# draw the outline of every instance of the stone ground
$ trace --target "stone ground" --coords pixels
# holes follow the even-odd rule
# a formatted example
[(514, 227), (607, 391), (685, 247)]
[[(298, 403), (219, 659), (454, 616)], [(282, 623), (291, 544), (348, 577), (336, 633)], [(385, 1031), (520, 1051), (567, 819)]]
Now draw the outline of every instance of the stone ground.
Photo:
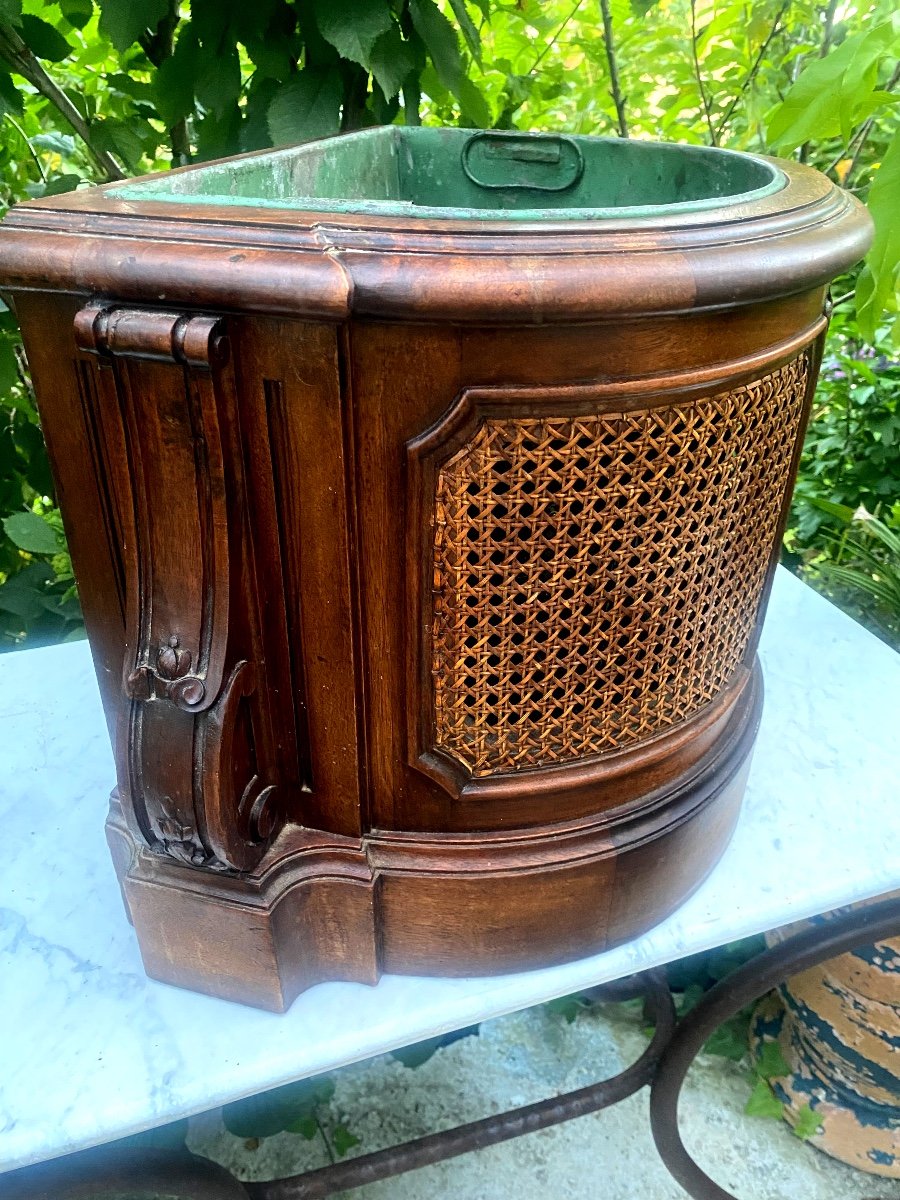
[[(477, 1037), (468, 1037), (441, 1049), (426, 1064), (411, 1070), (388, 1055), (339, 1072), (334, 1098), (320, 1113), (325, 1130), (341, 1122), (361, 1139), (354, 1153), (378, 1148), (581, 1086), (617, 1071), (636, 1058), (647, 1043), (634, 1020), (610, 1005), (582, 1011), (571, 1025), (560, 1016), (541, 1007), (486, 1023)], [(646, 1091), (611, 1109), (487, 1150), (343, 1194), (356, 1200), (508, 1200), (565, 1200), (589, 1196), (604, 1200), (683, 1200), (685, 1193), (668, 1175), (656, 1156), (649, 1131)], [(745, 1200), (900, 1200), (900, 1182), (861, 1174), (832, 1160), (793, 1136), (781, 1121), (745, 1116), (742, 1110), (750, 1090), (746, 1070), (721, 1058), (700, 1058), (691, 1071), (682, 1097), (681, 1126), (687, 1147), (718, 1183)], [(241, 1179), (264, 1179), (325, 1165), (328, 1161), (321, 1137), (310, 1143), (293, 1134), (279, 1134), (253, 1146), (225, 1132), (218, 1112), (192, 1120), (189, 1147), (226, 1165)]]

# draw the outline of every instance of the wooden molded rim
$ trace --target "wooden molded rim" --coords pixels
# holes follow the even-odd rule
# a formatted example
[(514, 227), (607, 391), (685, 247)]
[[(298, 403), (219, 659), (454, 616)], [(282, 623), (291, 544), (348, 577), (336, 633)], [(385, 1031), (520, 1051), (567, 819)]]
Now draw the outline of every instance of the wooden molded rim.
[(128, 201), (109, 195), (104, 187), (33, 201), (11, 210), (0, 229), (0, 285), (11, 289), (52, 290), (146, 302), (148, 295), (162, 306), (181, 304), (225, 311), (255, 311), (341, 322), (352, 316), (394, 320), (510, 324), (586, 321), (728, 307), (799, 293), (824, 284), (859, 260), (870, 246), (873, 225), (863, 205), (803, 164), (778, 161), (789, 182), (782, 190), (754, 201), (681, 216), (537, 223), (502, 221), (409, 221), (365, 215), (346, 216), (276, 209), (208, 207), (161, 201)]

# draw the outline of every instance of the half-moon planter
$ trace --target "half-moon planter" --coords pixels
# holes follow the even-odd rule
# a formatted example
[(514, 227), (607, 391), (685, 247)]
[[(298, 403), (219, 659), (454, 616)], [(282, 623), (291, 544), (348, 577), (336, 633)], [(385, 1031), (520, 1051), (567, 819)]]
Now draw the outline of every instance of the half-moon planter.
[(806, 166), (709, 149), (557, 136), (388, 128), (42, 200), (14, 209), (0, 231), (0, 275), (21, 319), (119, 768), (108, 836), (148, 971), (159, 978), (277, 1010), (318, 979), (376, 980), (381, 971), (467, 974), (514, 970), (562, 961), (629, 939), (670, 912), (714, 866), (736, 821), (762, 700), (755, 653), (819, 361), (829, 280), (862, 257), (871, 234), (864, 208)]

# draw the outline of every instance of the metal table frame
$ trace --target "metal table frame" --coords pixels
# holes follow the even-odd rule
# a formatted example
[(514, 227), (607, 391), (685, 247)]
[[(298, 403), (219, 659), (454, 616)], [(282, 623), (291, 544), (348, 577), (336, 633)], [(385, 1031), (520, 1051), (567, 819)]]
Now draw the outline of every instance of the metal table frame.
[(643, 995), (647, 1017), (656, 1029), (641, 1058), (615, 1077), (554, 1097), (295, 1176), (243, 1184), (221, 1166), (187, 1151), (146, 1151), (136, 1157), (133, 1148), (104, 1147), (10, 1173), (2, 1179), (4, 1200), (94, 1200), (98, 1197), (154, 1200), (161, 1194), (181, 1200), (317, 1200), (480, 1149), (610, 1107), (644, 1087), (650, 1086), (650, 1121), (656, 1148), (670, 1173), (694, 1200), (739, 1200), (712, 1180), (687, 1153), (678, 1128), (678, 1101), (688, 1069), (708, 1038), (721, 1024), (791, 976), (831, 957), (900, 934), (900, 894), (863, 907), (845, 910), (764, 951), (711, 989), (685, 1017), (676, 1022), (674, 1003), (662, 967), (601, 988), (604, 998), (617, 1001)]

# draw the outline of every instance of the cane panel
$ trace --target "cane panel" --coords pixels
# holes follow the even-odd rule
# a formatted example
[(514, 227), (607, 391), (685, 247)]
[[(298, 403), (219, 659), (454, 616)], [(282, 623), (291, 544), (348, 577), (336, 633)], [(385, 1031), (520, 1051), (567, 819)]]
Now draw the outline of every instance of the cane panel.
[(748, 649), (787, 487), (810, 367), (804, 354), (759, 380), (713, 396), (647, 409), (582, 416), (487, 417), (468, 443), (439, 468), (434, 499), (433, 557), (434, 581), (431, 659), (436, 744), (479, 776), (569, 762), (635, 744), (694, 715), (726, 686)]

